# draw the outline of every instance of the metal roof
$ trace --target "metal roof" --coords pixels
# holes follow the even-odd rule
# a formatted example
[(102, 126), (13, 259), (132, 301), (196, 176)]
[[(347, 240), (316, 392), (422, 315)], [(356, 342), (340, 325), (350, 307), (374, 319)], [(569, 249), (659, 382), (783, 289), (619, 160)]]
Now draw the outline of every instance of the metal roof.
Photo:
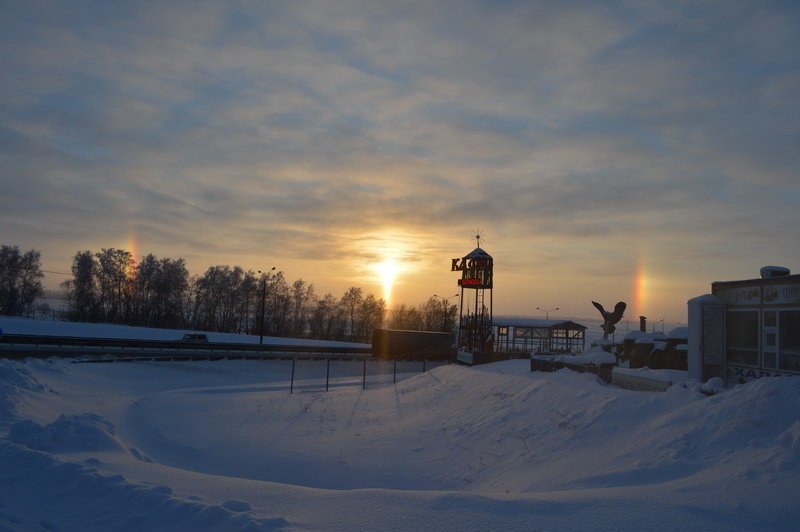
[(480, 247), (478, 247), (463, 257), (468, 259), (483, 258), (492, 259), (492, 256)]
[(577, 330), (586, 330), (588, 327), (570, 320), (563, 321), (542, 319), (520, 318), (495, 318), (492, 325), (499, 326), (506, 326), (518, 328), (560, 329)]

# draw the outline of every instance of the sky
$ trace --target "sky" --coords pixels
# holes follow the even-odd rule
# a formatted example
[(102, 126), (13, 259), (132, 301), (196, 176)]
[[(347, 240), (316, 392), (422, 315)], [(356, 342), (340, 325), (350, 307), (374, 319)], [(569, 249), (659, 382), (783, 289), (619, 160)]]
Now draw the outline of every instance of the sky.
[[(800, 222), (800, 3), (775, 1), (605, 2), (508, 1), (376, 2), (344, 1), (272, 2), (3, 2), (0, 30), (0, 242), (41, 251), (43, 270), (69, 273), (75, 252), (113, 247), (164, 258), (183, 258), (194, 275), (216, 264), (283, 271), (287, 278), (311, 281), (320, 296), (359, 286), (396, 304), (418, 304), (434, 294), (448, 298), (459, 290), (450, 260), (472, 251), (478, 231), (495, 264), (494, 314), (540, 315), (551, 308), (550, 317), (595, 316), (592, 299), (610, 307), (621, 299), (629, 304), (625, 317), (685, 322), (687, 299), (710, 291), (711, 281), (755, 278), (762, 265), (775, 264), (800, 272), (800, 251), (795, 230)], [(55, 286), (67, 277), (48, 272), (47, 284)]]

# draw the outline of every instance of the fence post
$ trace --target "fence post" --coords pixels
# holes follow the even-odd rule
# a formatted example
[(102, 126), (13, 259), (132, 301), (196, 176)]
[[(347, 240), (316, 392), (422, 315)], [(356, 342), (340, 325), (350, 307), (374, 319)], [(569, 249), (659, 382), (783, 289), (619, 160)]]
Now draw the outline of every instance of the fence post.
[(396, 383), (396, 375), (397, 363), (397, 359), (394, 360), (393, 375), (393, 383)]
[(326, 376), (326, 393), (329, 389), (329, 383), (330, 363), (330, 358), (327, 359)]
[(293, 381), (295, 372), (295, 368), (296, 358), (293, 358), (292, 361), (291, 379), (290, 384), (290, 394), (294, 393), (293, 392)]
[(367, 361), (365, 358), (363, 361), (363, 365), (362, 384), (362, 389), (365, 389), (366, 385), (366, 367)]

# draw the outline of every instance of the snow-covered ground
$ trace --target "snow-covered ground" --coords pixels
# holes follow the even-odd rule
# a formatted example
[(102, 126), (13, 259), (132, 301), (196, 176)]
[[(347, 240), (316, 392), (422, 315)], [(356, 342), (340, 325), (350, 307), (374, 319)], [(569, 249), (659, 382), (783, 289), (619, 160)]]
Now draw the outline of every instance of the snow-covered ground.
[[(173, 341), (182, 339), (183, 335), (194, 331), (186, 330), (158, 329), (94, 323), (83, 323), (26, 319), (9, 317), (0, 317), (0, 330), (7, 334), (36, 334), (50, 336), (78, 336), (90, 338), (136, 339)], [(264, 337), (264, 343), (275, 345), (330, 345), (363, 347), (368, 344), (345, 342), (336, 342), (306, 339)], [(251, 335), (211, 332), (206, 332), (208, 340), (212, 342), (249, 343), (259, 343), (260, 337), (256, 335)]]
[[(86, 365), (51, 359), (20, 362), (0, 360), (0, 530), (556, 530), (796, 530), (800, 524), (800, 378), (763, 379), (707, 397), (696, 383), (679, 383), (664, 392), (631, 392), (602, 384), (591, 375), (569, 372), (531, 373), (525, 359), (477, 367), (445, 366), (407, 376), (398, 382), (340, 383), (327, 393), (313, 385), (289, 395), (287, 361), (143, 362)], [(0, 320), (5, 332), (19, 332), (9, 320)]]

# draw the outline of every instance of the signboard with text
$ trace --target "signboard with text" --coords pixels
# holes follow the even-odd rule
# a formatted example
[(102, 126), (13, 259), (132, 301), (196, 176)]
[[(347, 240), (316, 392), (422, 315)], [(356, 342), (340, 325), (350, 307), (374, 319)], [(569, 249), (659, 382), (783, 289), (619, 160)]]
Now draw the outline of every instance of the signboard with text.
[(713, 294), (719, 298), (728, 306), (757, 306), (762, 304), (769, 305), (800, 305), (800, 283), (790, 284), (759, 284), (750, 285), (722, 286), (714, 287)]
[(493, 261), (491, 257), (487, 255), (483, 256), (468, 256), (451, 260), (451, 271), (458, 271), (462, 272), (462, 278), (458, 280), (458, 285), (464, 288), (483, 289), (491, 289), (493, 281)]
[(729, 287), (714, 290), (713, 294), (722, 300), (726, 305), (733, 306), (753, 306), (761, 304), (761, 286), (744, 286), (742, 287)]
[(765, 304), (800, 304), (800, 284), (787, 285), (779, 285), (765, 286), (763, 290), (763, 299)]

